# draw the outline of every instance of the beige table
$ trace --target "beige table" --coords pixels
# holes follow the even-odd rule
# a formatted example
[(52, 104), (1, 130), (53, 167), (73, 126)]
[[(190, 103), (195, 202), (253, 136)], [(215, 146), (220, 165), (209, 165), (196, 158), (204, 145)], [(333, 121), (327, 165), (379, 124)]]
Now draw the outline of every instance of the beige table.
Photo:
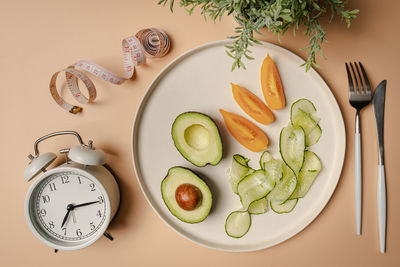
[[(137, 106), (151, 80), (163, 67), (176, 57), (191, 48), (209, 41), (222, 39), (231, 34), (235, 23), (232, 18), (225, 18), (219, 23), (206, 22), (197, 14), (190, 16), (182, 9), (177, 8), (173, 15), (165, 8), (157, 6), (155, 1), (116, 0), (54, 1), (2, 1), (0, 7), (1, 139), (1, 165), (3, 173), (0, 183), (1, 221), (0, 266), (215, 266), (400, 266), (400, 216), (398, 211), (400, 183), (397, 167), (400, 147), (398, 139), (400, 105), (396, 102), (400, 97), (398, 16), (400, 5), (393, 1), (350, 1), (349, 7), (361, 9), (361, 13), (349, 31), (337, 19), (333, 24), (323, 23), (328, 32), (329, 43), (323, 44), (327, 60), (318, 59), (322, 68), (318, 71), (330, 86), (342, 109), (347, 131), (347, 145), (345, 163), (337, 189), (325, 209), (305, 230), (282, 244), (255, 253), (230, 253), (214, 251), (194, 244), (178, 235), (160, 220), (143, 197), (133, 171), (130, 148), (131, 127)], [(27, 227), (23, 213), (23, 202), (28, 185), (23, 179), (23, 171), (28, 162), (26, 155), (33, 152), (33, 141), (44, 134), (62, 129), (73, 129), (79, 131), (85, 139), (91, 138), (109, 154), (109, 163), (119, 177), (123, 195), (121, 212), (110, 230), (116, 239), (113, 243), (104, 238), (82, 251), (55, 253), (35, 239)], [(81, 59), (92, 60), (122, 74), (122, 60), (120, 45), (122, 38), (136, 33), (139, 29), (150, 26), (161, 27), (172, 36), (173, 46), (171, 52), (162, 59), (150, 60), (148, 65), (139, 67), (136, 78), (118, 87), (94, 79), (98, 89), (98, 98), (94, 104), (85, 106), (82, 114), (74, 116), (59, 108), (50, 97), (48, 85), (51, 74)], [(343, 62), (351, 60), (363, 61), (374, 87), (383, 79), (388, 79), (386, 114), (385, 118), (386, 172), (388, 191), (388, 224), (387, 252), (384, 256), (378, 252), (377, 210), (376, 205), (377, 154), (376, 132), (372, 106), (368, 106), (362, 113), (364, 178), (363, 236), (356, 236), (354, 194), (354, 111), (348, 104), (347, 80)], [(281, 45), (305, 58), (305, 53), (297, 49), (305, 46), (307, 41), (300, 33), (294, 38), (289, 31)], [(41, 143), (40, 151), (56, 151), (76, 141), (71, 137), (63, 137), (56, 142)], [(277, 44), (276, 37), (268, 33), (260, 39)]]

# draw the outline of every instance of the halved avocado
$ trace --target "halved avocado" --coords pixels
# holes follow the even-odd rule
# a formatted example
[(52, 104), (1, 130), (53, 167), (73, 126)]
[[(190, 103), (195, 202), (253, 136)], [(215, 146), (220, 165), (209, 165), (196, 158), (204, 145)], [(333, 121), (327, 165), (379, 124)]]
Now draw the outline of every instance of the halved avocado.
[(211, 209), (212, 203), (212, 195), (208, 186), (200, 177), (190, 170), (182, 167), (173, 167), (168, 170), (168, 175), (162, 180), (161, 189), (162, 197), (167, 207), (171, 213), (183, 222), (192, 223), (197, 223), (203, 221), (208, 215)]
[(182, 156), (195, 165), (201, 167), (207, 165), (207, 164), (216, 165), (221, 161), (222, 155), (222, 143), (218, 128), (211, 118), (206, 115), (196, 112), (187, 112), (179, 115), (175, 120), (172, 126), (172, 136), (175, 146)]

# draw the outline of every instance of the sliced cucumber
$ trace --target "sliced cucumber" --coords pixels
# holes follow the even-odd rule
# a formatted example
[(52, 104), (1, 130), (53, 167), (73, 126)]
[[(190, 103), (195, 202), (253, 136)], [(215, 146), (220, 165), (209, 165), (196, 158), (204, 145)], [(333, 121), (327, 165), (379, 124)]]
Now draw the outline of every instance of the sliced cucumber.
[(321, 129), (318, 124), (320, 119), (316, 116), (316, 110), (313, 104), (309, 100), (305, 99), (301, 99), (292, 104), (291, 110), (291, 124), (300, 126), (304, 129), (306, 137), (306, 146), (310, 146), (317, 143), (322, 133)]
[(313, 145), (318, 142), (319, 139), (322, 133), (321, 129), (317, 123), (311, 118), (309, 114), (300, 110), (299, 110), (295, 116), (293, 117), (292, 124), (294, 125), (301, 126), (303, 129), (305, 133), (306, 137), (306, 146), (310, 146)]
[(268, 175), (270, 179), (275, 180), (277, 183), (282, 177), (282, 166), (283, 162), (279, 160), (274, 159), (268, 151), (265, 151), (260, 158), (260, 165), (262, 169), (266, 172), (266, 175)]
[(239, 238), (245, 235), (248, 231), (250, 227), (251, 223), (251, 217), (248, 211), (244, 211), (240, 210), (239, 211), (235, 211), (229, 214), (226, 220), (225, 225), (225, 230), (226, 232), (230, 237)]
[(277, 213), (281, 214), (284, 213), (288, 213), (292, 211), (296, 205), (298, 201), (298, 199), (291, 199), (289, 200), (288, 200), (283, 203), (282, 203), (278, 201), (270, 201), (271, 209)]
[(265, 174), (264, 170), (260, 169), (262, 170), (257, 170), (253, 173), (247, 176), (240, 181), (238, 185), (238, 193), (244, 210), (247, 210), (249, 206), (252, 202), (260, 199), (264, 197), (273, 189), (275, 185), (275, 180), (271, 179)]
[(248, 165), (248, 161), (250, 160), (240, 155), (237, 154), (233, 156), (231, 169), (230, 174), (230, 182), (233, 192), (237, 194), (237, 186), (238, 184), (244, 177), (253, 172), (253, 171)]
[(309, 114), (310, 114), (311, 117), (317, 124), (320, 120), (321, 119), (316, 116), (316, 109), (312, 102), (306, 99), (302, 98), (292, 104), (291, 109), (291, 120), (293, 123), (293, 118), (298, 112), (300, 110)]
[(322, 167), (321, 162), (317, 155), (314, 152), (308, 151), (305, 152), (305, 157), (304, 164), (301, 171), (300, 172), (298, 178), (298, 182), (296, 188), (290, 198), (291, 199), (301, 198), (304, 197), (309, 190), (315, 179), (319, 173)]
[(263, 169), (265, 169), (264, 166), (265, 163), (273, 159), (272, 155), (268, 151), (264, 151), (260, 158), (259, 163), (260, 163), (260, 167)]
[(265, 172), (269, 179), (275, 180), (273, 181), (278, 182), (282, 179), (283, 174), (282, 172), (282, 168), (284, 164), (281, 160), (272, 159), (264, 164), (265, 168), (264, 170)]
[(249, 163), (250, 159), (244, 157), (244, 156), (237, 154), (236, 153), (233, 157), (234, 160), (238, 162), (236, 163), (242, 164), (240, 165), (248, 166), (248, 161)]
[(248, 209), (249, 213), (252, 214), (262, 214), (267, 212), (268, 208), (268, 201), (266, 197), (263, 198), (258, 200), (257, 200), (251, 203)]
[(305, 134), (303, 128), (299, 126), (292, 125), (288, 125), (281, 130), (279, 143), (281, 156), (284, 161), (294, 172), (297, 177), (299, 172), (302, 167), (304, 159), (305, 143)]
[(322, 131), (319, 125), (317, 124), (315, 128), (307, 135), (306, 140), (306, 144), (307, 146), (311, 146), (317, 143), (319, 140), (322, 134)]
[(277, 201), (278, 203), (282, 203), (286, 201), (293, 193), (295, 189), (297, 184), (297, 180), (296, 176), (293, 171), (289, 167), (284, 164), (283, 165), (282, 171), (283, 173), (283, 177), (276, 185), (273, 190), (269, 193), (268, 198), (272, 201)]
[(298, 112), (292, 117), (292, 121), (291, 121), (293, 125), (300, 126), (302, 127), (305, 133), (306, 137), (306, 145), (308, 146), (309, 141), (308, 140), (308, 136), (311, 131), (315, 128), (316, 128), (318, 124), (312, 119), (308, 113), (301, 111), (303, 110), (298, 110)]

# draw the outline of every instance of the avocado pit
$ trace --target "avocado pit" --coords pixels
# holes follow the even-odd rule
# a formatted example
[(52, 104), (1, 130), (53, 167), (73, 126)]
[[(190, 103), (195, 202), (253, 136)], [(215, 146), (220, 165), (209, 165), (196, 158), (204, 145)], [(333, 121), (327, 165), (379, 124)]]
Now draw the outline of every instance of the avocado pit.
[(191, 184), (187, 183), (183, 184), (182, 184), (178, 187), (177, 188), (175, 192), (175, 198), (179, 206), (180, 207), (185, 210), (189, 211), (193, 210), (197, 207), (198, 207), (201, 202), (202, 196), (201, 191), (195, 186)]

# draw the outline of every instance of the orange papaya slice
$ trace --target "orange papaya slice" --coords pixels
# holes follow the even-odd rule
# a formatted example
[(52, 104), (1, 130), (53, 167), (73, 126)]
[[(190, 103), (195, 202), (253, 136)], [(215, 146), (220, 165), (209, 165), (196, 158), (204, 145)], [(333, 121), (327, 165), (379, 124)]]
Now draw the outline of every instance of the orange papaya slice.
[(254, 94), (248, 90), (238, 85), (231, 83), (233, 96), (238, 105), (242, 108), (242, 110), (255, 120), (260, 123), (266, 125), (274, 121), (275, 120), (274, 115), (270, 109)]
[(226, 126), (228, 130), (235, 139), (242, 145), (248, 149), (254, 152), (259, 152), (264, 150), (267, 148), (269, 141), (266, 135), (261, 129), (251, 122), (243, 117), (234, 113), (228, 112), (222, 109), (219, 110), (223, 118)]
[(261, 84), (264, 97), (267, 104), (272, 110), (276, 110), (284, 108), (286, 104), (285, 96), (282, 84), (278, 70), (274, 62), (268, 53), (262, 64), (261, 71)]

